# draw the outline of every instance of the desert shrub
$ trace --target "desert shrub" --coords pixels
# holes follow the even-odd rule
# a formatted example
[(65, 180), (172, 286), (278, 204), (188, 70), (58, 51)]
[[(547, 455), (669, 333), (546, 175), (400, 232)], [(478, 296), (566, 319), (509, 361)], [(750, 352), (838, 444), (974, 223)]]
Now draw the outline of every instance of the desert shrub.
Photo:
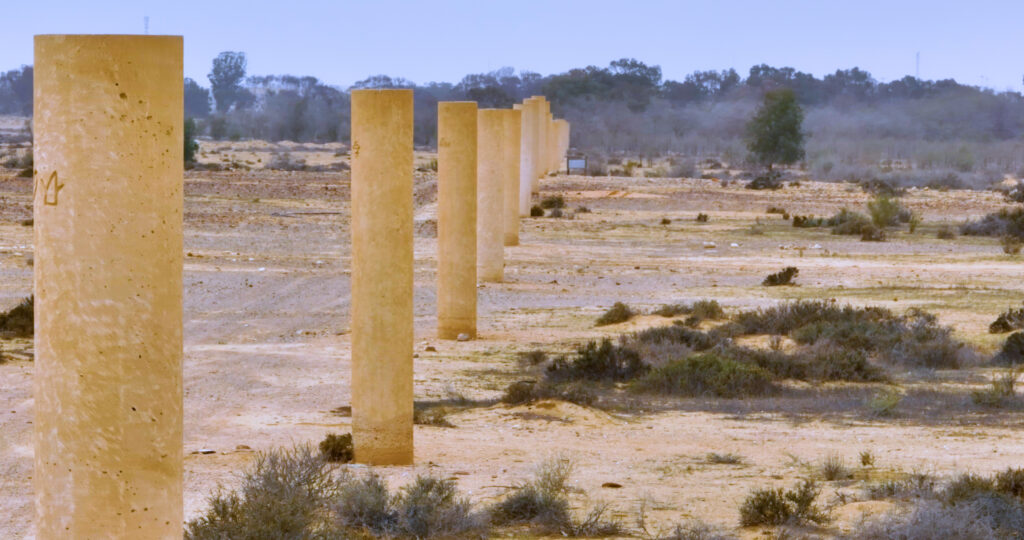
[(993, 359), (993, 363), (1003, 365), (1016, 365), (1024, 363), (1024, 332), (1016, 332), (1007, 337), (1000, 351)]
[(339, 435), (331, 433), (327, 435), (325, 439), (319, 443), (319, 450), (324, 459), (329, 462), (335, 462), (346, 463), (350, 461), (354, 458), (352, 439), (352, 435), (349, 433)]
[(990, 383), (989, 387), (983, 390), (976, 390), (971, 393), (972, 400), (975, 404), (986, 407), (997, 408), (1004, 407), (1016, 400), (1015, 384), (1018, 375), (1016, 371), (1012, 369), (1004, 373), (995, 377)]
[(776, 171), (769, 171), (757, 176), (745, 186), (747, 189), (758, 190), (765, 190), (763, 189), (776, 190), (781, 189), (784, 185), (781, 179), (781, 174)]
[[(553, 218), (562, 218), (563, 214), (562, 210), (558, 208), (554, 208), (549, 212), (548, 217)], [(570, 217), (571, 219), (571, 214)]]
[(1024, 468), (1010, 468), (995, 475), (995, 488), (997, 492), (1024, 500)]
[(763, 281), (761, 285), (768, 286), (774, 286), (793, 285), (792, 281), (800, 271), (795, 267), (787, 267), (779, 272), (768, 275)]
[(358, 478), (350, 476), (343, 477), (336, 500), (330, 505), (331, 517), (341, 530), (325, 537), (360, 537), (368, 535), (395, 538), (447, 538), (481, 533), (487, 529), (485, 516), (472, 512), (468, 500), (459, 496), (453, 480), (422, 475), (393, 495), (383, 480), (376, 474), (370, 473)]
[(662, 218), (660, 222), (661, 225), (668, 225), (672, 223), (671, 219), (667, 218)]
[(413, 422), (417, 425), (427, 425), (437, 427), (452, 428), (456, 426), (450, 422), (447, 417), (451, 411), (450, 407), (434, 405), (431, 406), (416, 404), (413, 411)]
[(859, 460), (862, 466), (867, 467), (873, 466), (875, 463), (875, 458), (873, 453), (869, 450), (864, 450), (859, 453)]
[(1024, 238), (1024, 207), (1018, 207), (1011, 209), (1003, 209), (998, 212), (987, 215), (979, 220), (966, 223), (960, 227), (960, 234), (968, 236), (983, 236)]
[(1020, 253), (1024, 245), (1019, 238), (1012, 236), (1004, 236), (1001, 240), (1001, 245), (1004, 253), (1010, 255), (1016, 255)]
[(275, 154), (271, 160), (267, 163), (266, 167), (267, 169), (287, 171), (302, 171), (307, 169), (307, 165), (305, 159), (301, 158), (295, 158), (288, 152), (277, 154)]
[(554, 533), (560, 532), (572, 524), (567, 495), (569, 487), (568, 483), (573, 467), (571, 462), (563, 460), (550, 460), (542, 463), (538, 468), (533, 479), (515, 488), (501, 500), (490, 507), (491, 523), (500, 526), (529, 523), (544, 532)]
[(712, 452), (707, 454), (705, 458), (705, 462), (712, 464), (721, 464), (736, 465), (743, 464), (744, 460), (743, 457), (732, 453), (716, 453)]
[(606, 163), (599, 159), (588, 159), (584, 176), (608, 176), (608, 169)]
[(941, 225), (937, 231), (936, 236), (939, 239), (948, 240), (955, 239), (956, 235), (955, 231), (948, 225)]
[(793, 228), (810, 228), (821, 227), (827, 224), (827, 220), (823, 218), (816, 218), (813, 216), (807, 215), (809, 216), (794, 215), (792, 219)]
[(535, 390), (536, 385), (536, 381), (517, 381), (510, 384), (503, 393), (501, 400), (504, 403), (513, 405), (530, 403), (541, 398)]
[(225, 492), (222, 488), (209, 498), (208, 507), (201, 515), (186, 523), (184, 537), (189, 540), (220, 540), (225, 538), (251, 540), (267, 538), (311, 538), (330, 525), (330, 519), (323, 510), (338, 495), (338, 484), (333, 480), (326, 462), (306, 444), (290, 450), (276, 450), (258, 454), (253, 462), (243, 473), (241, 486), (238, 491)]
[(857, 308), (849, 305), (839, 306), (832, 302), (815, 300), (803, 300), (805, 301), (786, 302), (770, 307), (740, 312), (734, 318), (742, 334), (770, 334), (785, 335), (799, 328), (815, 323), (890, 319), (895, 317), (892, 312), (884, 308), (874, 307)]
[(675, 525), (669, 533), (660, 535), (657, 540), (735, 540), (736, 537), (726, 534), (711, 526), (699, 521), (692, 521)]
[(703, 213), (698, 213), (698, 214), (695, 219), (696, 222), (701, 223), (706, 223), (709, 221), (709, 217), (707, 214)]
[(596, 320), (596, 326), (603, 326), (625, 322), (632, 318), (636, 313), (627, 305), (621, 302), (617, 302)]
[(922, 222), (922, 219), (920, 215), (916, 213), (912, 213), (907, 221), (908, 225), (908, 230), (911, 234), (915, 233), (918, 228)]
[(838, 347), (830, 345), (825, 347), (814, 347), (797, 355), (807, 366), (805, 377), (794, 378), (807, 378), (824, 381), (879, 382), (884, 382), (888, 380), (884, 370), (870, 363), (865, 352), (861, 349)]
[(541, 200), (540, 204), (541, 208), (546, 209), (565, 208), (566, 204), (563, 196), (559, 194), (545, 197)]
[(905, 212), (898, 199), (892, 197), (886, 194), (878, 194), (874, 200), (868, 202), (867, 206), (869, 215), (874, 226), (881, 229), (890, 226), (897, 225), (900, 221), (901, 214)]
[(584, 206), (578, 206), (575, 211), (576, 215), (577, 214), (591, 213), (591, 211), (588, 207)]
[(653, 327), (635, 333), (631, 336), (631, 340), (642, 344), (651, 344), (667, 342), (681, 344), (697, 351), (707, 350), (719, 344), (722, 340), (722, 336), (716, 333), (706, 333), (691, 329), (679, 324), (669, 326)]
[(846, 465), (842, 457), (836, 454), (833, 454), (826, 457), (822, 463), (819, 470), (822, 477), (827, 481), (844, 480), (852, 477), (852, 473)]
[(989, 327), (989, 332), (994, 334), (1010, 332), (1014, 330), (1024, 328), (1024, 308), (1017, 309), (1011, 308), (999, 315), (996, 320), (991, 323)]
[(995, 493), (995, 483), (993, 479), (970, 473), (964, 473), (955, 478), (942, 492), (942, 497), (947, 503), (954, 504), (969, 500), (980, 494)]
[(772, 489), (756, 489), (745, 499), (740, 508), (740, 526), (802, 524), (807, 523), (823, 524), (829, 521), (827, 514), (814, 504), (820, 490), (812, 480), (803, 480), (793, 489), (784, 491), (780, 488)]
[(826, 221), (826, 224), (832, 228), (832, 234), (839, 235), (862, 235), (866, 229), (872, 225), (870, 219), (863, 214), (853, 211), (844, 208), (838, 213)]
[(867, 401), (866, 405), (869, 411), (873, 416), (880, 417), (892, 417), (896, 415), (897, 409), (902, 401), (903, 397), (901, 393), (894, 389), (885, 389), (877, 392)]
[(579, 380), (608, 381), (625, 381), (633, 379), (645, 373), (649, 368), (641, 359), (638, 353), (631, 348), (616, 346), (607, 337), (599, 343), (592, 341), (577, 349), (576, 354), (570, 359), (563, 357), (557, 359), (549, 365), (546, 374), (548, 379), (555, 382)]
[(531, 366), (535, 366), (545, 362), (548, 356), (547, 352), (539, 349), (519, 353), (520, 360), (524, 363)]
[(33, 335), (34, 331), (34, 295), (23, 300), (9, 311), (0, 313), (0, 334), (10, 335), (16, 337), (29, 337)]
[(718, 320), (724, 318), (725, 314), (721, 306), (716, 300), (703, 299), (697, 301), (691, 305), (681, 303), (671, 304), (666, 304), (652, 313), (665, 317), (672, 317), (680, 315), (690, 315), (700, 320)]
[(589, 385), (577, 381), (573, 381), (566, 384), (553, 384), (547, 381), (539, 382), (526, 380), (514, 382), (507, 387), (501, 398), (501, 402), (512, 405), (526, 404), (545, 399), (556, 399), (588, 407), (597, 401), (597, 397)]
[(946, 506), (937, 501), (924, 501), (905, 513), (891, 513), (865, 521), (855, 531), (842, 537), (848, 540), (995, 540), (997, 537), (993, 530), (992, 522), (978, 509), (970, 505)]
[(680, 396), (712, 396), (726, 398), (746, 397), (769, 394), (775, 389), (769, 373), (758, 366), (743, 363), (712, 353), (703, 353), (678, 360), (652, 370), (634, 383), (634, 390)]
[(861, 233), (861, 241), (883, 242), (886, 241), (887, 237), (885, 230), (881, 228), (878, 228), (873, 225), (868, 225), (863, 227)]
[(698, 171), (693, 161), (685, 159), (677, 162), (672, 165), (667, 174), (671, 178), (693, 178), (697, 176)]
[(786, 210), (782, 208), (774, 206), (771, 206), (767, 208), (766, 213), (769, 214), (776, 214), (783, 215), (787, 214)]
[(920, 472), (913, 472), (905, 477), (893, 479), (870, 485), (865, 488), (865, 493), (868, 498), (873, 500), (886, 499), (936, 498), (936, 480), (931, 474)]
[(532, 205), (530, 211), (530, 217), (544, 217), (544, 210), (538, 205)]

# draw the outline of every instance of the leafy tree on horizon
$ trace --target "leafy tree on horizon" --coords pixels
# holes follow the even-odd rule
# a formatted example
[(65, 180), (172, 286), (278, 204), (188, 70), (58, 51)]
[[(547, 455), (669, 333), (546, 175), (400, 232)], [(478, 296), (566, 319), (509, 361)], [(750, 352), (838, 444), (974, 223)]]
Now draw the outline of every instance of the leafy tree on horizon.
[(246, 91), (241, 84), (245, 77), (247, 64), (245, 52), (223, 51), (214, 58), (211, 71), (208, 75), (217, 112), (224, 113), (237, 103), (245, 101)]
[(766, 92), (761, 106), (747, 125), (747, 147), (758, 163), (771, 170), (774, 164), (791, 164), (805, 158), (804, 135), (802, 128), (804, 114), (793, 91), (787, 88)]

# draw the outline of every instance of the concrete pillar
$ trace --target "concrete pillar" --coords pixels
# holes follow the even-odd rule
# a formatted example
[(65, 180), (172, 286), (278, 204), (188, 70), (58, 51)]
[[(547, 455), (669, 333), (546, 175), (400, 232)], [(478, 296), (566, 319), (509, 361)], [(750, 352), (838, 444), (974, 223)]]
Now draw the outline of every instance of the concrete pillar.
[(519, 203), (521, 132), (521, 123), (522, 113), (521, 109), (504, 110), (504, 129), (503, 178), (504, 222), (503, 230), (505, 246), (515, 246), (519, 244)]
[(531, 184), (531, 194), (539, 192), (540, 178), (545, 176), (546, 165), (544, 162), (544, 128), (543, 124), (544, 112), (544, 100), (543, 96), (532, 96), (531, 115), (533, 117), (531, 126), (534, 132), (533, 147), (534, 159), (534, 172)]
[(477, 264), (478, 280), (485, 282), (502, 282), (504, 274), (504, 203), (505, 143), (505, 111), (498, 109), (484, 109), (478, 111), (477, 200)]
[(456, 339), (461, 333), (476, 338), (477, 270), (477, 106), (475, 102), (440, 102), (438, 106), (438, 273), (437, 280), (438, 338), (443, 339)]
[(35, 37), (34, 108), (34, 231), (35, 255), (34, 474), (36, 537), (41, 540), (99, 538), (181, 538), (183, 517), (182, 394), (183, 103), (182, 38), (178, 36), (41, 35)]
[(413, 463), (413, 91), (404, 89), (353, 90), (351, 94), (351, 226), (352, 240), (351, 313), (352, 350), (351, 367), (353, 442), (356, 462), (377, 465), (403, 465)]
[(566, 161), (569, 147), (569, 122), (564, 119), (557, 119), (555, 122), (557, 138), (558, 142), (557, 147), (557, 170), (566, 165)]
[(535, 125), (536, 119), (535, 111), (537, 103), (531, 98), (527, 98), (521, 106), (521, 144), (520, 157), (519, 212), (519, 216), (529, 216), (531, 204), (531, 195), (536, 176), (535, 154), (536, 150), (536, 129)]

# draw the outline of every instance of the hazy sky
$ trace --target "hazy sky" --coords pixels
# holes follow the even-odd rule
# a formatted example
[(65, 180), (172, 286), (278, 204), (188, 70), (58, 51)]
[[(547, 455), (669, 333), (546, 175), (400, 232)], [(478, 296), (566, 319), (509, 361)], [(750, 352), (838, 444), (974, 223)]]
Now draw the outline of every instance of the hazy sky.
[(211, 59), (222, 50), (246, 51), (250, 74), (310, 75), (343, 87), (374, 73), (402, 76), (419, 83), (435, 80), (457, 82), (462, 76), (506, 66), (548, 74), (591, 64), (605, 67), (613, 58), (632, 57), (662, 67), (665, 77), (680, 80), (693, 70), (736, 68), (744, 77), (751, 65), (789, 66), (821, 76), (839, 68), (860, 67), (884, 82), (915, 73), (915, 52), (921, 52), (920, 74), (923, 79), (947, 78), (1002, 90), (1024, 90), (1024, 1), (780, 0), (659, 1), (649, 0), (512, 1), (462, 0), (413, 1), (193, 0), (112, 0), (16, 1), (2, 2), (3, 31), (0, 35), (0, 71), (32, 62), (32, 35), (47, 33), (142, 33), (144, 16), (148, 15), (150, 34), (182, 34), (185, 38), (185, 74), (206, 86)]

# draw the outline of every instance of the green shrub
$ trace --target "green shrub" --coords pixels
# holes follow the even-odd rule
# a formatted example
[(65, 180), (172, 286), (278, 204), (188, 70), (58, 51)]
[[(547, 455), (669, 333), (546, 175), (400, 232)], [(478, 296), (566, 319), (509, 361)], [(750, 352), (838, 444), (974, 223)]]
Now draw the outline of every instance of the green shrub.
[(945, 501), (952, 504), (972, 499), (980, 494), (995, 493), (995, 480), (971, 473), (964, 473), (955, 478), (946, 488), (942, 494)]
[(632, 318), (636, 313), (627, 305), (621, 302), (617, 302), (596, 320), (596, 326), (603, 326), (625, 322)]
[(566, 204), (565, 200), (563, 196), (559, 194), (545, 197), (540, 201), (540, 207), (544, 209), (558, 209), (565, 208)]
[(199, 145), (195, 138), (197, 130), (195, 120), (192, 118), (186, 118), (184, 122), (184, 163), (189, 164), (195, 162), (195, 155), (199, 148)]
[(794, 488), (786, 491), (779, 489), (756, 489), (745, 499), (740, 508), (740, 524), (745, 527), (760, 525), (798, 525), (808, 523), (824, 524), (829, 521), (828, 516), (816, 506), (815, 501), (819, 493), (817, 485), (812, 480), (804, 480)]
[(544, 217), (544, 210), (538, 205), (533, 205), (530, 210), (530, 217)]
[(971, 393), (972, 401), (976, 404), (986, 407), (997, 408), (1004, 407), (1016, 400), (1015, 386), (1018, 373), (1012, 369), (994, 378), (987, 389), (974, 391)]
[(556, 359), (547, 369), (547, 378), (554, 382), (580, 380), (609, 381), (625, 381), (633, 379), (647, 372), (650, 367), (643, 363), (637, 352), (629, 348), (616, 346), (606, 337), (599, 343), (592, 341), (577, 349), (576, 354), (571, 360), (564, 357)]
[(1015, 309), (1011, 308), (999, 316), (989, 327), (989, 332), (994, 334), (999, 333), (1006, 333), (1018, 329), (1024, 328), (1024, 308)]
[(339, 435), (331, 433), (327, 435), (325, 439), (319, 443), (319, 450), (324, 459), (329, 462), (334, 462), (345, 463), (349, 462), (354, 458), (354, 454), (351, 434), (347, 433)]
[(553, 533), (560, 532), (570, 526), (572, 522), (567, 496), (569, 479), (573, 468), (572, 463), (564, 460), (550, 460), (541, 464), (532, 480), (517, 487), (490, 508), (490, 515), (492, 523), (499, 526), (519, 524), (531, 524), (544, 532)]
[(721, 320), (725, 315), (723, 308), (716, 300), (701, 299), (691, 305), (681, 303), (673, 304), (666, 304), (652, 313), (665, 317), (674, 317), (680, 315), (691, 315), (699, 320)]
[(871, 220), (863, 214), (849, 210), (844, 208), (825, 223), (832, 228), (832, 234), (839, 235), (863, 235), (866, 229), (872, 225)]
[(712, 396), (724, 398), (736, 398), (770, 394), (775, 389), (768, 372), (757, 366), (743, 363), (711, 353), (703, 353), (678, 360), (652, 370), (634, 383), (634, 388), (639, 391), (681, 396)]
[(763, 280), (762, 285), (767, 286), (776, 286), (793, 285), (792, 281), (800, 271), (795, 267), (787, 267), (779, 272), (771, 274)]
[(697, 217), (695, 219), (696, 222), (701, 223), (706, 223), (709, 221), (709, 217), (707, 214), (703, 213), (698, 213)]
[(867, 406), (872, 415), (878, 417), (892, 417), (896, 415), (896, 409), (902, 401), (903, 397), (901, 393), (893, 389), (877, 391), (867, 402)]
[(880, 229), (898, 224), (900, 215), (905, 211), (897, 199), (885, 194), (878, 194), (874, 200), (868, 202), (867, 206), (873, 225)]
[(5, 334), (17, 337), (29, 337), (33, 335), (34, 331), (34, 295), (25, 299), (7, 312), (0, 313), (0, 334)]
[(820, 468), (820, 472), (823, 478), (827, 481), (845, 480), (851, 478), (852, 474), (845, 464), (843, 458), (836, 453), (825, 458)]
[(1004, 365), (1016, 365), (1024, 363), (1024, 332), (1015, 332), (1007, 337), (1000, 351), (993, 360), (993, 363)]

